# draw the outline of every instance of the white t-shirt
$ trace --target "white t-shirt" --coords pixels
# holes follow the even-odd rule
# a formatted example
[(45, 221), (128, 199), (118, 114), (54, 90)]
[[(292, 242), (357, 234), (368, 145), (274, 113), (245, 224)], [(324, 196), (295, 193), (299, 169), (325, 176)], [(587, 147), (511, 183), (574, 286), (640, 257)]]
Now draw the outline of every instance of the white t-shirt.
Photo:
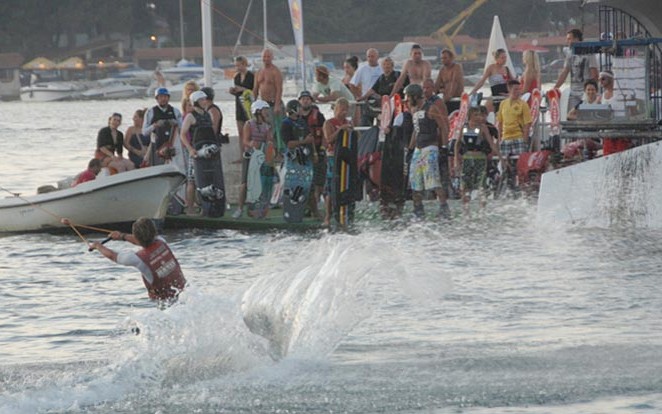
[(314, 91), (326, 97), (330, 96), (335, 91), (339, 92), (340, 96), (345, 98), (350, 101), (354, 101), (354, 97), (347, 87), (337, 78), (330, 78), (327, 84), (321, 84), (320, 82), (316, 82), (314, 86)]
[(367, 63), (363, 63), (357, 70), (351, 80), (350, 83), (355, 86), (361, 86), (362, 95), (364, 95), (368, 92), (378, 79), (383, 73), (383, 71), (380, 65), (375, 66), (371, 66)]

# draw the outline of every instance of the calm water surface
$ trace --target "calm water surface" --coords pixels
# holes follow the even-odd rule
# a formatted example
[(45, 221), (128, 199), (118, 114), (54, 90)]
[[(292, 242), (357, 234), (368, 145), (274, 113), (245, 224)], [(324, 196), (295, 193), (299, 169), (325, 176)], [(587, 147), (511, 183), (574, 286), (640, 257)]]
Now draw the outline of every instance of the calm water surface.
[[(533, 207), (519, 203), (490, 204), (487, 212), (471, 221), (458, 218), (451, 226), (434, 223), (362, 223), (356, 235), (247, 234), (231, 231), (166, 231), (165, 235), (178, 256), (191, 285), (176, 306), (160, 312), (148, 300), (137, 272), (91, 254), (75, 235), (0, 235), (0, 413), (302, 413), (343, 412), (354, 413), (662, 413), (662, 341), (661, 236), (653, 231), (620, 232), (537, 227)], [(0, 187), (24, 194), (84, 169), (93, 152), (96, 134), (113, 111), (125, 114), (125, 127), (134, 109), (153, 104), (152, 99), (115, 102), (73, 102), (52, 104), (0, 103)], [(275, 362), (268, 341), (248, 330), (243, 318), (268, 319), (274, 341), (288, 356)], [(233, 132), (233, 105), (225, 104), (226, 130)], [(127, 248), (120, 242), (110, 242), (111, 248)], [(141, 335), (130, 333), (138, 325)]]

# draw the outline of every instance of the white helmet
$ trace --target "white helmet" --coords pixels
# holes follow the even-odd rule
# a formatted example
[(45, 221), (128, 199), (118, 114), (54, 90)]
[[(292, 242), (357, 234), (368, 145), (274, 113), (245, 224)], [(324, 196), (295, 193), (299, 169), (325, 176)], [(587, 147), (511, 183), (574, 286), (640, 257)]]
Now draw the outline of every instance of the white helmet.
[(192, 93), (191, 93), (190, 97), (190, 101), (192, 105), (195, 105), (198, 100), (203, 99), (207, 99), (207, 95), (203, 92), (199, 90)]
[(254, 114), (259, 111), (263, 109), (268, 108), (270, 107), (268, 103), (266, 101), (262, 100), (257, 100), (251, 104), (251, 113)]

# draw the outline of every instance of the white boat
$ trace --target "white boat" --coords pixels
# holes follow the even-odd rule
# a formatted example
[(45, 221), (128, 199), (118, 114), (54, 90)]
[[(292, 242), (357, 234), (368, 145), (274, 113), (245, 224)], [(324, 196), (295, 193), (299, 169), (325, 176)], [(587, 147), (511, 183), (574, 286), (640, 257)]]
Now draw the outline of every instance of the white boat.
[(30, 196), (17, 196), (0, 199), (0, 232), (25, 232), (50, 231), (66, 227), (59, 219), (68, 218), (73, 223), (81, 225), (116, 228), (130, 223), (143, 216), (161, 221), (165, 216), (170, 198), (175, 190), (183, 181), (186, 176), (176, 167), (170, 164), (134, 170), (109, 176), (101, 176), (94, 180), (82, 183), (74, 187)]
[(72, 83), (64, 82), (38, 82), (29, 86), (21, 87), (20, 92), (21, 100), (28, 102), (48, 102), (72, 99), (81, 92), (80, 86)]
[(84, 99), (96, 99), (100, 100), (109, 99), (116, 99), (141, 98), (145, 96), (148, 87), (131, 85), (121, 80), (112, 78), (108, 78), (99, 80), (96, 87), (87, 90), (81, 93), (81, 97)]

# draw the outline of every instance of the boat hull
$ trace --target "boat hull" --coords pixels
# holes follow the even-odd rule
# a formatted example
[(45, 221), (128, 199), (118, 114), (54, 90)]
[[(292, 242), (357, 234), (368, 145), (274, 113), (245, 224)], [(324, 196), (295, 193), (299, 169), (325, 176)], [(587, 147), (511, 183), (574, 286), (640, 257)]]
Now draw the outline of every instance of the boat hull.
[(612, 228), (662, 228), (662, 158), (662, 142), (656, 142), (545, 173), (542, 177), (537, 209), (537, 218), (539, 223), (546, 225), (577, 227)]
[(183, 181), (185, 177), (181, 171), (172, 165), (164, 165), (148, 168), (140, 169), (105, 177), (100, 177), (72, 188), (26, 197), (12, 197), (0, 200), (0, 232), (21, 232), (52, 231), (67, 227), (60, 222), (60, 218), (67, 218), (76, 224), (91, 226), (102, 224), (106, 226), (118, 226), (135, 220), (140, 217), (147, 217), (161, 221), (165, 216), (171, 195)]
[(20, 89), (20, 96), (22, 101), (31, 102), (48, 102), (72, 99), (79, 91), (74, 85), (68, 84), (62, 84), (53, 83), (49, 84), (38, 84), (30, 86), (25, 86)]

